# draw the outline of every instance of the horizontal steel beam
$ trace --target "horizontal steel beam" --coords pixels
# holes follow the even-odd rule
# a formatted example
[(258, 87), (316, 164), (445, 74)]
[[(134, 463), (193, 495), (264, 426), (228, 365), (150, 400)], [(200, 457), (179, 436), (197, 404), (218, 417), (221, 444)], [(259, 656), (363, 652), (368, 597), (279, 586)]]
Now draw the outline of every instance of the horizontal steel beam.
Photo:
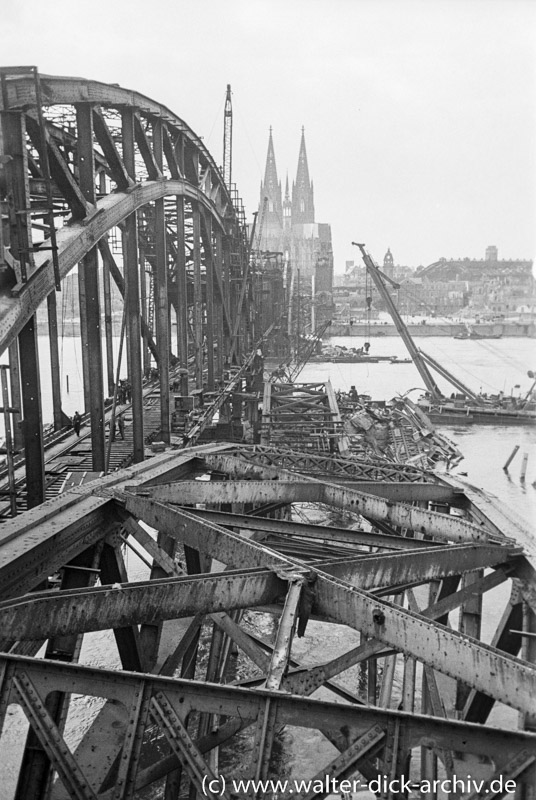
[(349, 557), (331, 562), (314, 563), (314, 567), (367, 591), (380, 588), (423, 583), (452, 575), (456, 575), (509, 562), (520, 552), (500, 545), (451, 545), (429, 550), (410, 550), (404, 553), (373, 555), (362, 555), (355, 558)]
[(70, 490), (16, 517), (4, 520), (0, 532), (0, 599), (22, 594), (31, 590), (78, 553), (105, 536), (112, 525), (118, 523), (121, 518), (117, 516), (117, 506), (111, 502), (111, 489), (120, 494), (126, 483), (175, 480), (191, 472), (193, 465), (199, 463), (195, 460), (206, 451), (207, 445), (193, 448), (187, 452), (159, 454), (147, 461), (100, 478), (98, 483), (88, 483)]
[[(75, 497), (72, 504), (66, 503), (63, 508), (57, 504), (53, 514), (43, 504), (3, 524), (0, 539), (0, 599), (24, 594), (40, 584), (76, 555), (107, 535), (112, 525), (117, 522), (114, 503), (108, 498)], [(31, 517), (35, 521), (33, 526), (30, 521)]]
[(148, 695), (163, 691), (175, 708), (180, 708), (182, 719), (191, 710), (254, 721), (269, 697), (277, 706), (277, 723), (316, 729), (344, 730), (353, 740), (377, 723), (384, 731), (395, 722), (399, 725), (407, 748), (425, 746), (436, 750), (451, 749), (464, 754), (485, 754), (499, 765), (510, 759), (524, 748), (531, 754), (536, 753), (536, 734), (444, 719), (372, 707), (333, 703), (274, 692), (262, 688), (250, 689), (142, 674), (100, 669), (45, 660), (39, 660), (0, 654), (0, 668), (9, 667), (8, 677), (4, 683), (1, 701), (9, 702), (11, 677), (22, 671), (28, 676), (42, 700), (52, 691), (66, 691), (78, 694), (113, 698), (131, 708), (134, 693), (144, 692)]
[(244, 572), (227, 572), (217, 574), (157, 579), (136, 583), (126, 583), (55, 592), (42, 592), (0, 604), (0, 629), (5, 637), (15, 640), (32, 639), (119, 628), (142, 623), (151, 623), (238, 608), (249, 608), (276, 601), (287, 592), (287, 583), (267, 569)]
[(201, 519), (227, 527), (259, 531), (276, 534), (307, 542), (312, 540), (324, 543), (334, 543), (361, 546), (371, 546), (390, 550), (423, 549), (430, 550), (440, 546), (439, 542), (385, 534), (324, 525), (317, 525), (291, 521), (274, 519), (258, 516), (193, 508), (187, 510)]
[(250, 503), (254, 505), (262, 505), (267, 503), (320, 502), (360, 514), (369, 519), (375, 519), (447, 540), (480, 542), (488, 540), (489, 536), (485, 528), (473, 524), (459, 517), (421, 509), (410, 505), (390, 501), (352, 489), (311, 479), (307, 481), (289, 475), (290, 480), (256, 481), (218, 481), (214, 482), (184, 481), (179, 483), (155, 486), (149, 491), (143, 488), (139, 489), (139, 493), (147, 493), (157, 501), (184, 505), (199, 503)]

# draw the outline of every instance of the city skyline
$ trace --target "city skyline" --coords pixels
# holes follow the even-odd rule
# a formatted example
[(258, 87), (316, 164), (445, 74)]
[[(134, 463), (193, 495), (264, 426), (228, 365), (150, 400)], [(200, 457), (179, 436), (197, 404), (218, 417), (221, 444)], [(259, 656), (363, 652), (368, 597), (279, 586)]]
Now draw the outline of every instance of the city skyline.
[(534, 259), (534, 223), (536, 207), (535, 5), (528, 0), (399, 0), (336, 0), (328, 5), (324, 0), (199, 2), (154, 0), (153, 18), (166, 24), (147, 24), (145, 5), (138, 0), (94, 1), (90, 14), (61, 0), (7, 2), (3, 11), (2, 64), (35, 63), (43, 74), (72, 75), (121, 84), (167, 105), (201, 136), (218, 165), (222, 160), (223, 118), (226, 85), (231, 83), (233, 108), (233, 179), (244, 202), (248, 222), (257, 208), (270, 126), (282, 179), (296, 169), (302, 125), (305, 129), (310, 172), (315, 188), (316, 218), (332, 226), (335, 271), (342, 274), (346, 260), (360, 260), (352, 241), (364, 241), (373, 256), (380, 261), (389, 246), (397, 262), (423, 266), (442, 258), (480, 258), (488, 245), (497, 245), (501, 257)]

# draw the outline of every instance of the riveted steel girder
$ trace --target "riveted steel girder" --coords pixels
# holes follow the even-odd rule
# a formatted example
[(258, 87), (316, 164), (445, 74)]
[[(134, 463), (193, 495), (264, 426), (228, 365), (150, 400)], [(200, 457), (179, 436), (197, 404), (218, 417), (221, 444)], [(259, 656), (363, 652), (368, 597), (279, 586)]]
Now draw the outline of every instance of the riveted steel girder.
[(506, 563), (511, 560), (513, 554), (520, 553), (502, 545), (452, 545), (431, 550), (410, 550), (404, 553), (373, 555), (362, 555), (355, 558), (348, 557), (331, 562), (324, 562), (319, 566), (325, 572), (360, 588), (368, 590), (429, 582), (436, 579)]
[(142, 582), (117, 584), (87, 589), (34, 593), (26, 597), (0, 603), (0, 626), (4, 635), (11, 639), (32, 639), (116, 628), (141, 623), (154, 623), (162, 620), (193, 616), (197, 613), (212, 613), (227, 609), (252, 607), (277, 601), (286, 592), (286, 583), (269, 570), (254, 570), (247, 572), (227, 571), (221, 574), (157, 579)]
[(158, 501), (184, 505), (198, 503), (241, 503), (248, 502), (259, 506), (267, 503), (320, 502), (360, 514), (370, 519), (376, 519), (405, 527), (418, 532), (453, 541), (469, 541), (480, 542), (488, 540), (489, 534), (484, 528), (468, 522), (463, 518), (426, 510), (406, 504), (393, 502), (349, 488), (325, 483), (312, 479), (305, 481), (296, 479), (287, 481), (282, 479), (277, 481), (180, 482), (176, 484), (160, 485), (151, 489), (150, 494)]
[(342, 544), (372, 546), (387, 550), (430, 549), (438, 547), (440, 543), (429, 540), (408, 538), (398, 535), (391, 535), (374, 532), (344, 528), (332, 526), (327, 527), (288, 520), (281, 520), (264, 517), (194, 508), (187, 510), (200, 518), (227, 527), (259, 531), (276, 534), (301, 540), (310, 545), (312, 540), (323, 542), (336, 542)]
[[(536, 698), (536, 669), (522, 661), (502, 654), (489, 647), (387, 601), (327, 576), (319, 570), (315, 590), (315, 606), (320, 613), (335, 621), (348, 625), (401, 651), (446, 674), (456, 678), (520, 710), (532, 708)], [(126, 495), (126, 509), (157, 529), (230, 565), (245, 564), (252, 566), (275, 564), (304, 566), (303, 562), (284, 558), (250, 540), (245, 539), (218, 526), (202, 522), (193, 515), (140, 496)]]
[(536, 733), (508, 730), (384, 709), (327, 702), (280, 693), (276, 695), (265, 689), (244, 689), (181, 679), (166, 678), (153, 675), (129, 673), (0, 654), (0, 666), (8, 666), (10, 670), (2, 688), (2, 699), (12, 691), (12, 678), (20, 670), (26, 673), (41, 700), (51, 691), (65, 691), (114, 698), (130, 708), (132, 692), (139, 692), (146, 686), (154, 693), (162, 690), (183, 719), (190, 709), (254, 721), (270, 696), (278, 708), (278, 724), (289, 724), (307, 728), (345, 730), (352, 731), (355, 737), (366, 733), (372, 725), (378, 724), (383, 730), (396, 719), (403, 730), (409, 748), (422, 745), (434, 748), (452, 749), (460, 753), (484, 753), (501, 765), (525, 748), (531, 754), (536, 753)]

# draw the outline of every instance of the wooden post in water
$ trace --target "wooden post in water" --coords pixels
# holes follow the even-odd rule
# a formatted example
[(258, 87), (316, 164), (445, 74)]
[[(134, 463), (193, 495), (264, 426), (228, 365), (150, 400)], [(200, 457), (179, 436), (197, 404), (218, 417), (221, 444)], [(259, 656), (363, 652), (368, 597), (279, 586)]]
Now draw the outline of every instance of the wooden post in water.
[(528, 459), (528, 454), (526, 451), (523, 455), (522, 465), (521, 469), (520, 480), (521, 482), (525, 482), (526, 474)]
[(519, 445), (516, 445), (513, 450), (503, 467), (503, 469), (506, 473), (508, 470), (508, 468), (517, 453), (519, 449)]

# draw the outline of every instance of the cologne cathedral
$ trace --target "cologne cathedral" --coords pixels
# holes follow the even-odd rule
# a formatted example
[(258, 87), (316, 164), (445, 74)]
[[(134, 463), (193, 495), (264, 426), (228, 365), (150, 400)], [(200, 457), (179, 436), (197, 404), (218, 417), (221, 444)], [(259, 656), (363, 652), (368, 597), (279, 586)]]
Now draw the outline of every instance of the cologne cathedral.
[(313, 183), (310, 178), (306, 150), (304, 128), (302, 132), (296, 177), (290, 190), (287, 176), (284, 197), (281, 183), (278, 177), (272, 133), (270, 129), (264, 180), (261, 184), (258, 220), (262, 219), (261, 250), (273, 254), (279, 254), (294, 276), (298, 275), (303, 285), (308, 285), (315, 295), (331, 295), (333, 280), (333, 258), (331, 228), (329, 224), (315, 222)]

